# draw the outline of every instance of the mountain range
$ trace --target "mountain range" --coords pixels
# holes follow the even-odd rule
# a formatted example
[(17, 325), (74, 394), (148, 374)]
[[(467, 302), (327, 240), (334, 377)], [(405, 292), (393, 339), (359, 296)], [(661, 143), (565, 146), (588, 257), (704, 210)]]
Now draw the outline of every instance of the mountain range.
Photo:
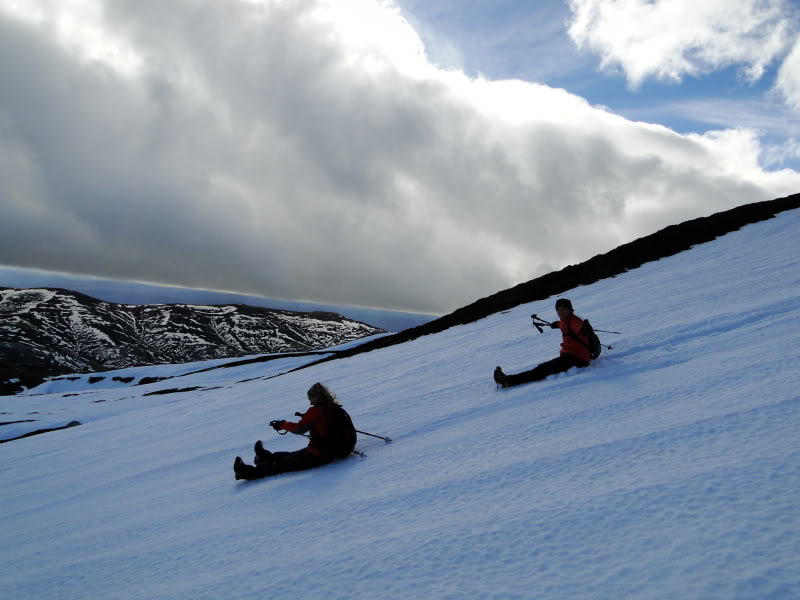
[(121, 304), (138, 304), (245, 305), (296, 312), (334, 312), (353, 320), (370, 324), (386, 331), (397, 332), (423, 324), (435, 319), (438, 315), (338, 304), (326, 304), (303, 301), (293, 301), (256, 295), (182, 287), (158, 284), (102, 278), (0, 265), (0, 287), (31, 288), (56, 288), (72, 290), (104, 301)]
[(384, 332), (382, 329), (329, 312), (296, 312), (241, 305), (202, 306), (179, 304), (155, 305), (112, 304), (71, 290), (0, 288), (0, 393), (12, 393), (39, 383), (45, 377), (70, 373), (83, 373), (145, 365), (177, 363), (261, 354), (273, 354), (314, 351)]

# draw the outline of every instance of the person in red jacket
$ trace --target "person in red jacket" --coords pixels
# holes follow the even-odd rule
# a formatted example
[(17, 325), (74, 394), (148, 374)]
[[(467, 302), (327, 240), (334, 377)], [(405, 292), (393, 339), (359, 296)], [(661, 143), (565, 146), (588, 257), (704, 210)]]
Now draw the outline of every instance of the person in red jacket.
[(348, 456), (355, 446), (356, 440), (356, 431), (349, 416), (330, 390), (322, 383), (316, 383), (308, 390), (307, 395), (311, 406), (301, 417), (299, 422), (274, 420), (270, 424), (277, 432), (284, 431), (300, 435), (309, 434), (309, 443), (305, 448), (292, 452), (271, 452), (264, 448), (261, 439), (255, 443), (255, 465), (248, 465), (237, 455), (234, 464), (234, 471), (236, 480), (244, 479), (251, 480), (286, 472), (305, 470), (317, 467)]
[(582, 368), (588, 366), (591, 360), (589, 338), (581, 332), (584, 321), (574, 314), (571, 301), (565, 298), (557, 300), (555, 306), (559, 319), (549, 325), (554, 329), (560, 329), (562, 333), (562, 339), (560, 355), (555, 359), (545, 362), (530, 370), (515, 374), (505, 374), (499, 365), (494, 372), (494, 381), (503, 387), (507, 387), (541, 380), (551, 375), (564, 372), (571, 368), (576, 367)]

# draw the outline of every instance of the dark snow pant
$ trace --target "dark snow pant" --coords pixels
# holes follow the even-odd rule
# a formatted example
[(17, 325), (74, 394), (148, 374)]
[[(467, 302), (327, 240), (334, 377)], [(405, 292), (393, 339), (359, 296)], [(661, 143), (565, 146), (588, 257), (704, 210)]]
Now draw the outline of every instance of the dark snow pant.
[(569, 354), (563, 354), (552, 360), (542, 363), (533, 369), (515, 374), (511, 374), (507, 375), (507, 381), (509, 386), (518, 385), (544, 379), (549, 376), (566, 371), (573, 367), (585, 368), (589, 364)]
[(281, 473), (311, 469), (332, 462), (333, 459), (320, 457), (303, 449), (295, 452), (277, 452), (271, 453), (271, 462), (264, 462), (263, 459), (255, 466), (243, 465), (240, 473), (245, 479), (250, 480), (267, 477)]

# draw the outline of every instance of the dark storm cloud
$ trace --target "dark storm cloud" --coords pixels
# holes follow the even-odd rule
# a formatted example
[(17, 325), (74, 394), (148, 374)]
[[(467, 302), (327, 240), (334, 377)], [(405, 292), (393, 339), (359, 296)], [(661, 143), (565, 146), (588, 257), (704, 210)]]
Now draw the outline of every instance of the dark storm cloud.
[(757, 140), (746, 130), (721, 136), (681, 136), (663, 128), (625, 121), (562, 91), (520, 82), (489, 82), (435, 69), (426, 63), (418, 37), (391, 8), (363, 0), (356, 15), (339, 14), (339, 4), (322, 2), (105, 2), (83, 20), (90, 27), (117, 43), (116, 53), (93, 55), (51, 21), (41, 22), (0, 13), (0, 264), (336, 303), (436, 312), (449, 310), (550, 269), (580, 260), (671, 223), (739, 204), (781, 195), (800, 182), (796, 172), (764, 173), (757, 165)]

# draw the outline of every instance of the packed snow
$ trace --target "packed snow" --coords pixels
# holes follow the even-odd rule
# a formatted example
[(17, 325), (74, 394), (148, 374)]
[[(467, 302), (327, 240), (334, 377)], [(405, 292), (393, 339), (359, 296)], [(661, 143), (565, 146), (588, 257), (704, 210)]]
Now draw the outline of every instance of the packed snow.
[[(274, 360), (275, 364), (266, 368), (262, 365), (244, 371), (254, 371), (258, 377), (275, 375), (310, 363), (332, 355), (336, 352), (353, 348), (389, 334), (377, 334), (348, 342), (316, 352), (284, 353), (277, 355), (254, 355), (176, 364), (151, 365), (112, 370), (91, 374), (77, 373), (53, 377), (26, 392), (26, 396), (46, 394), (70, 394), (112, 388), (125, 388), (142, 385), (143, 381), (154, 379), (171, 380), (148, 387), (146, 393), (183, 386), (188, 379), (182, 378), (203, 371), (224, 368), (228, 365), (235, 365), (247, 361)], [(53, 401), (50, 397), (46, 401), (46, 413), (40, 413), (38, 428), (42, 428), (42, 422), (46, 421), (48, 427), (58, 426), (59, 417), (52, 416)], [(229, 375), (222, 373), (223, 382)], [(8, 435), (0, 434), (0, 440)], [(243, 369), (238, 369), (236, 373), (242, 373)]]
[[(151, 391), (178, 387), (178, 379), (127, 388), (0, 398), (1, 421), (41, 418), (52, 424), (80, 420), (81, 426), (0, 444), (0, 597), (5, 599), (152, 598), (454, 599), (611, 598), (800, 598), (800, 372), (800, 211), (795, 210), (630, 272), (564, 294), (596, 328), (620, 331), (621, 335), (600, 334), (612, 346), (590, 367), (519, 387), (498, 390), (491, 378), (495, 365), (515, 373), (558, 354), (558, 332), (539, 333), (531, 326), (530, 313), (555, 318), (552, 299), (526, 305), (404, 344), (288, 372), (314, 358), (296, 357), (181, 376), (180, 387), (197, 387), (194, 391), (145, 396)], [(231, 465), (236, 454), (251, 462), (253, 443), (260, 438), (273, 451), (303, 447), (303, 438), (277, 435), (266, 424), (308, 407), (304, 391), (317, 380), (329, 384), (362, 431), (392, 436), (392, 443), (361, 435), (358, 447), (368, 454), (313, 470), (250, 482), (235, 482)]]

